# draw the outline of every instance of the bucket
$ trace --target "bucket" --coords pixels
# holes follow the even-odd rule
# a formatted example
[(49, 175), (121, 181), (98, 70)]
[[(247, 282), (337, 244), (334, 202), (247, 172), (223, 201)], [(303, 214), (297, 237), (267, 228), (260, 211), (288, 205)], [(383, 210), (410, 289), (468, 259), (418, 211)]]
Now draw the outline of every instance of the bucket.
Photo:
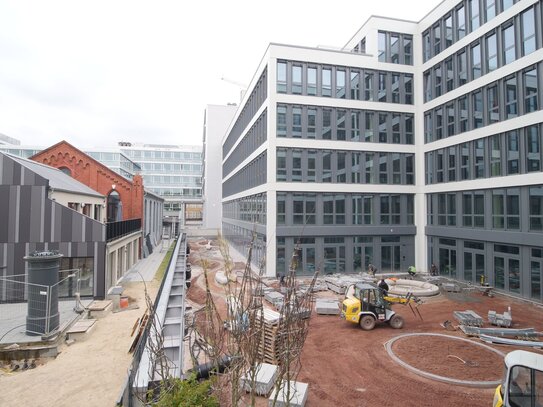
[(127, 308), (129, 304), (128, 299), (128, 297), (121, 297), (120, 300), (120, 308)]

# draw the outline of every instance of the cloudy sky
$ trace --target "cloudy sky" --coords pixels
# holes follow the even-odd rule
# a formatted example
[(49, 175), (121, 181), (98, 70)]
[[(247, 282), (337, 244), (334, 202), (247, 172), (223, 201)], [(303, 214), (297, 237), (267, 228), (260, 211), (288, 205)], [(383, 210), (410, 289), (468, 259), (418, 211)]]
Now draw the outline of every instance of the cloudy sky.
[(343, 46), (370, 15), (381, 15), (418, 21), (438, 4), (440, 0), (420, 0), (413, 2), (402, 0), (270, 0), (266, 1), (230, 0), (167, 1), (109, 0), (0, 0), (0, 133), (19, 139), (24, 144), (47, 146), (64, 139), (80, 148), (114, 146), (119, 141), (177, 144), (201, 144), (203, 113), (206, 105), (239, 101), (239, 87), (222, 79), (248, 84), (270, 42), (309, 46)]

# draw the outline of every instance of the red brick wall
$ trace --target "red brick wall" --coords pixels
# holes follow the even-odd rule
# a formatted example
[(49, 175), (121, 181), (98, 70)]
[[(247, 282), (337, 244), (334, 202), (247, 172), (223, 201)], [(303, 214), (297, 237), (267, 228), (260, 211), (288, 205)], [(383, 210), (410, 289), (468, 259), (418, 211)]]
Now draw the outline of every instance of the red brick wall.
[(144, 189), (142, 175), (135, 175), (132, 182), (131, 182), (66, 142), (63, 141), (31, 157), (32, 160), (58, 168), (65, 167), (69, 169), (73, 178), (86, 185), (92, 189), (106, 196), (112, 191), (112, 185), (115, 185), (115, 189), (119, 194), (123, 207), (123, 220), (138, 218), (143, 219), (143, 205)]

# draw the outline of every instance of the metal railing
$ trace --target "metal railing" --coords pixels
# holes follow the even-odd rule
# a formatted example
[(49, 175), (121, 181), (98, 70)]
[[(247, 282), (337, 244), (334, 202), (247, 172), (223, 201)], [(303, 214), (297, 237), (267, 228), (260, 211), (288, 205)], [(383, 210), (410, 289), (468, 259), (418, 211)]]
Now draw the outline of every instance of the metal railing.
[[(125, 386), (122, 390), (117, 402), (117, 406), (124, 406), (131, 407), (138, 405), (136, 391), (134, 388), (137, 378), (142, 357), (145, 351), (152, 325), (150, 321), (154, 321), (159, 299), (161, 297), (167, 278), (164, 276), (154, 301), (153, 308), (149, 313), (148, 321), (138, 341), (133, 354), (133, 359), (128, 371), (127, 377), (125, 382)], [(178, 239), (170, 257), (166, 270), (170, 270), (171, 264), (177, 262), (177, 256), (174, 254), (179, 250), (178, 246), (186, 243), (186, 234), (182, 234), (179, 239)]]
[[(33, 341), (32, 337), (39, 337), (46, 338), (52, 336), (67, 322), (75, 317), (79, 306), (80, 269), (60, 270), (59, 275), (68, 273), (66, 277), (62, 278), (52, 286), (29, 283), (25, 281), (26, 277), (24, 274), (5, 277), (0, 277), (0, 344), (5, 343)], [(52, 306), (54, 296), (58, 296), (58, 308)], [(60, 323), (50, 323), (57, 318)], [(52, 315), (53, 309), (56, 315)]]
[(112, 222), (106, 223), (106, 239), (108, 242), (128, 234), (141, 230), (141, 218), (135, 218), (122, 221)]

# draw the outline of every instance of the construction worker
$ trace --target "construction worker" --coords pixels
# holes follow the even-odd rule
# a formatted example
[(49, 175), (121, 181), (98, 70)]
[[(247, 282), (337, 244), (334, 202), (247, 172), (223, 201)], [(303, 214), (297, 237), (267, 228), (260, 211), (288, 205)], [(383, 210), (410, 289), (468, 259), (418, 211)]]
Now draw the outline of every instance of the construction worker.
[(435, 264), (433, 263), (432, 262), (430, 273), (431, 276), (437, 276), (438, 274), (437, 268)]
[(368, 266), (368, 271), (369, 275), (375, 275), (375, 272), (376, 270), (373, 264), (370, 263)]
[(410, 276), (413, 277), (416, 275), (416, 270), (415, 266), (410, 266), (407, 271)]
[(388, 294), (389, 287), (385, 280), (383, 279), (384, 278), (380, 279), (378, 283), (378, 287), (383, 291), (384, 296), (387, 296)]

